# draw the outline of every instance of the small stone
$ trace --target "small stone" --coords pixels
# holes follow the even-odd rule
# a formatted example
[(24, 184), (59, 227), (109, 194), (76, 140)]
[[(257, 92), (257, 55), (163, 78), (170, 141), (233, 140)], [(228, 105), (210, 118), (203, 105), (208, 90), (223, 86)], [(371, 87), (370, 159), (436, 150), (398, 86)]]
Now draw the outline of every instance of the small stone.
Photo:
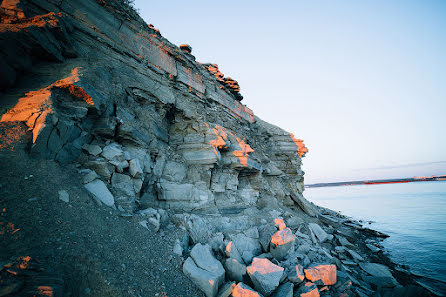
[(118, 157), (123, 155), (123, 152), (119, 145), (115, 143), (111, 143), (103, 148), (102, 152), (102, 156), (106, 158), (108, 160), (112, 160), (118, 158)]
[(261, 295), (257, 292), (247, 285), (241, 282), (240, 282), (233, 288), (232, 292), (232, 296), (235, 297), (264, 297)]
[(231, 241), (229, 241), (226, 246), (225, 251), (226, 256), (230, 258), (236, 259), (239, 263), (244, 263), (242, 258), (237, 248), (233, 242)]
[(35, 197), (31, 197), (33, 198), (30, 198), (26, 201), (30, 202), (37, 201), (37, 198)]
[(294, 284), (289, 282), (282, 284), (274, 293), (272, 296), (275, 297), (293, 297), (293, 292)]
[(367, 248), (369, 248), (372, 252), (376, 253), (382, 250), (374, 245), (370, 244), (366, 244)]
[(60, 200), (67, 203), (69, 202), (69, 196), (68, 192), (64, 190), (60, 190), (59, 192), (58, 190), (59, 198)]
[(192, 47), (188, 44), (182, 44), (179, 46), (182, 51), (186, 53), (191, 54), (192, 50)]
[(155, 230), (155, 232), (158, 232), (160, 228), (160, 223), (159, 219), (157, 219), (152, 217), (148, 219), (148, 221), (150, 224), (154, 226)]
[(246, 274), (246, 266), (243, 264), (232, 258), (228, 258), (227, 260), (226, 258), (225, 264), (224, 266), (227, 274), (230, 280), (239, 281), (239, 282), (243, 281), (244, 278)]
[(227, 297), (231, 296), (232, 292), (235, 287), (236, 286), (234, 282), (228, 282), (222, 286), (218, 292), (217, 297)]
[(129, 172), (132, 177), (137, 178), (141, 177), (141, 176), (143, 173), (143, 171), (141, 167), (140, 163), (138, 159), (133, 159), (129, 161)]
[(294, 296), (303, 297), (319, 297), (320, 295), (316, 285), (315, 284), (310, 282), (306, 282), (305, 285), (301, 285)]
[(174, 246), (173, 250), (174, 254), (181, 256), (182, 256), (183, 252), (183, 248), (182, 248), (179, 240), (177, 239)]
[(313, 223), (309, 223), (308, 225), (310, 229), (315, 235), (316, 237), (321, 243), (328, 239), (328, 234), (317, 224)]
[(139, 224), (148, 230), (149, 230), (148, 225), (148, 224), (147, 220), (142, 220), (144, 221), (140, 221)]
[(282, 218), (276, 218), (275, 220), (274, 218), (274, 223), (275, 225), (278, 229), (279, 230), (285, 229), (286, 228), (286, 224), (284, 222)]
[(302, 265), (298, 264), (299, 265), (294, 266), (287, 274), (289, 280), (294, 283), (299, 284), (303, 282), (305, 278), (304, 270)]
[(82, 149), (83, 149), (89, 153), (91, 155), (96, 156), (103, 152), (99, 145), (84, 144), (82, 147)]

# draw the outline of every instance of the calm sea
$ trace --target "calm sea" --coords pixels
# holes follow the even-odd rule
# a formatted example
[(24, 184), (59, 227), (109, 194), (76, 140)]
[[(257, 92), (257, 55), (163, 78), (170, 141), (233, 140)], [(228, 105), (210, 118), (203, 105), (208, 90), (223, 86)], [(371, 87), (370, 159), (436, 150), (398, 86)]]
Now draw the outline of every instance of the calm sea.
[(398, 184), (366, 185), (316, 188), (307, 188), (304, 193), (306, 198), (318, 205), (335, 210), (359, 220), (372, 221), (372, 224), (364, 223), (371, 228), (385, 233), (391, 236), (382, 242), (394, 262), (409, 265), (411, 271), (446, 283), (446, 182), (421, 182)]

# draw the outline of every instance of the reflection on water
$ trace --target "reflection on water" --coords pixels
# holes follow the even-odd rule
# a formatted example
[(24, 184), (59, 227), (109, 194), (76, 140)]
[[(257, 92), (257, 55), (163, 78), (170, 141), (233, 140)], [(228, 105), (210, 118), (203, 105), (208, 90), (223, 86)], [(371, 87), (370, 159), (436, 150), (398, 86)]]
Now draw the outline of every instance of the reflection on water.
[(325, 207), (338, 211), (345, 215), (366, 221), (372, 221), (371, 228), (387, 233), (391, 237), (383, 241), (383, 245), (390, 253), (391, 258), (397, 263), (408, 264), (413, 272), (446, 282), (446, 182), (420, 182), (416, 183), (372, 185), (346, 186), (317, 188), (306, 188), (305, 197), (316, 204)]

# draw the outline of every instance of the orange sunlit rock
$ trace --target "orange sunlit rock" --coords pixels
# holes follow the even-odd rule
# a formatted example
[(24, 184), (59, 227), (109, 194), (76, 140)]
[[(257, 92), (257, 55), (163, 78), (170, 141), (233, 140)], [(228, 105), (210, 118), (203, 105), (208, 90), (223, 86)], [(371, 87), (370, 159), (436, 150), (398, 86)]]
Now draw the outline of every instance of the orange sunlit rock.
[(311, 281), (316, 283), (320, 283), (322, 285), (333, 285), (337, 282), (336, 275), (336, 266), (332, 264), (330, 265), (318, 265), (304, 270), (306, 278)]
[(16, 146), (27, 136), (27, 127), (26, 127), (21, 123), (11, 123), (11, 124), (4, 128), (0, 129), (0, 150), (6, 149), (11, 151), (15, 151)]
[(274, 264), (269, 260), (265, 258), (258, 258), (254, 257), (251, 266), (247, 266), (247, 270), (250, 275), (255, 274), (253, 273), (257, 272), (263, 275), (276, 272), (283, 272), (284, 268)]
[(38, 294), (42, 296), (52, 297), (54, 296), (54, 292), (52, 287), (48, 286), (39, 286), (38, 289)]
[(26, 256), (24, 257), (20, 257), (19, 260), (20, 261), (19, 266), (20, 269), (24, 269), (23, 270), (28, 268), (30, 264), (31, 258), (30, 256)]
[(286, 228), (286, 224), (284, 223), (283, 219), (279, 218), (275, 218), (274, 221), (275, 226), (279, 229), (277, 230), (281, 230)]
[(235, 297), (261, 297), (261, 295), (246, 285), (240, 282), (233, 288), (232, 292), (232, 296)]
[(291, 242), (295, 240), (295, 236), (290, 228), (286, 228), (278, 231), (274, 234), (273, 235), (270, 242), (276, 246), (283, 245), (287, 243)]
[(308, 152), (308, 148), (306, 148), (303, 142), (304, 141), (300, 139), (296, 139), (294, 136), (294, 134), (290, 133), (290, 136), (294, 143), (297, 145), (298, 149), (298, 153), (299, 157), (306, 155), (304, 154)]
[(304, 286), (300, 288), (300, 292), (299, 296), (302, 297), (319, 297), (320, 295), (318, 290), (315, 284), (310, 282), (306, 282)]
[(236, 156), (239, 160), (242, 165), (246, 167), (248, 166), (248, 154), (255, 151), (248, 145), (250, 144), (246, 144), (245, 141), (237, 137), (236, 136), (236, 140), (241, 149), (233, 151), (234, 156)]

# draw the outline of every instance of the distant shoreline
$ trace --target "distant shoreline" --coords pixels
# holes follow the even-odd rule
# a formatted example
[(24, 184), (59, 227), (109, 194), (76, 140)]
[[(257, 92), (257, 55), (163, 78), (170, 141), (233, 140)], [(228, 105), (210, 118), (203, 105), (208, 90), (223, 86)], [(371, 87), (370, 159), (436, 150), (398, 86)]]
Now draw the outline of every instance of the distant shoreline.
[(436, 181), (446, 181), (446, 175), (439, 175), (441, 176), (421, 177), (402, 178), (394, 179), (388, 179), (372, 180), (350, 181), (341, 182), (323, 183), (317, 183), (313, 184), (305, 185), (305, 188), (326, 187), (344, 186), (355, 185), (369, 185), (382, 184), (405, 183), (413, 182)]

